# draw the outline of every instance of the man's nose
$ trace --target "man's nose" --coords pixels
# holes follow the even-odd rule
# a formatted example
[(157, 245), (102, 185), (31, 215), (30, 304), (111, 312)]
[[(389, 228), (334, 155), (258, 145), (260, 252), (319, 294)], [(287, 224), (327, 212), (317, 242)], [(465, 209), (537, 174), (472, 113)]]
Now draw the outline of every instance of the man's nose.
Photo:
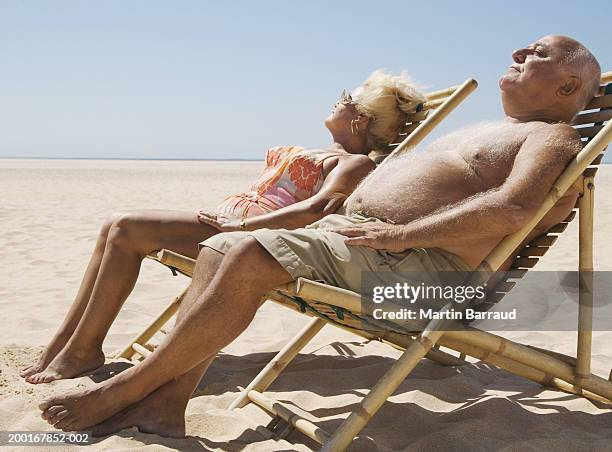
[(520, 50), (516, 50), (512, 53), (512, 57), (515, 62), (520, 64), (524, 63), (526, 56), (526, 49), (518, 49)]

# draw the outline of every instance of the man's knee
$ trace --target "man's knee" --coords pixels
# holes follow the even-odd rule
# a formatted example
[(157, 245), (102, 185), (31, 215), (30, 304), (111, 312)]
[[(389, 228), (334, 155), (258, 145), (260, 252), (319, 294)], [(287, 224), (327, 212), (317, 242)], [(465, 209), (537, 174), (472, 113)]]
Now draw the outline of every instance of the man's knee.
[(192, 289), (196, 287), (202, 288), (202, 290), (206, 287), (218, 269), (224, 257), (223, 254), (209, 247), (202, 247), (199, 251), (193, 271), (192, 280)]
[(234, 265), (244, 265), (248, 266), (255, 262), (259, 262), (267, 258), (272, 258), (256, 239), (251, 236), (248, 236), (241, 239), (231, 246), (226, 255), (226, 259), (233, 261)]
[(227, 240), (222, 253), (212, 248), (205, 246), (201, 249), (197, 259), (191, 289), (195, 293), (201, 293), (216, 281), (216, 288), (228, 288), (241, 291), (246, 300), (251, 300), (259, 306), (265, 293), (276, 286), (290, 282), (292, 278), (256, 239), (251, 236), (239, 237), (235, 235), (231, 240)]
[(216, 235), (210, 238), (202, 247), (198, 256), (198, 261), (202, 261), (207, 259), (211, 256), (219, 255), (226, 259), (234, 260), (254, 257), (259, 252), (264, 251), (258, 241), (246, 233), (242, 232), (228, 232)]
[[(215, 270), (218, 269), (222, 261), (228, 260), (233, 262), (229, 265), (235, 266), (237, 261), (242, 261), (253, 256), (258, 246), (258, 242), (251, 237), (246, 236), (238, 239), (227, 240), (217, 251), (216, 246), (202, 246), (198, 254), (196, 261), (196, 272), (205, 268), (215, 267)], [(223, 239), (224, 234), (214, 237), (218, 239)]]
[(237, 277), (247, 285), (258, 286), (260, 282), (265, 285), (269, 278), (277, 284), (289, 282), (292, 278), (280, 265), (274, 257), (252, 236), (233, 233), (225, 233), (234, 235), (224, 236), (224, 234), (215, 237), (222, 243), (222, 253), (206, 246), (202, 247), (197, 260), (195, 273), (202, 275), (214, 268), (214, 273), (221, 272), (224, 277)]
[(220, 263), (224, 256), (225, 255), (209, 247), (202, 246), (199, 251), (196, 260), (195, 268), (214, 265)]
[(240, 279), (247, 284), (252, 284), (254, 287), (265, 286), (271, 281), (272, 286), (288, 282), (292, 279), (289, 274), (265, 248), (252, 236), (248, 236), (233, 245), (227, 253), (224, 259), (222, 268), (227, 270), (231, 269), (235, 274), (240, 275)]

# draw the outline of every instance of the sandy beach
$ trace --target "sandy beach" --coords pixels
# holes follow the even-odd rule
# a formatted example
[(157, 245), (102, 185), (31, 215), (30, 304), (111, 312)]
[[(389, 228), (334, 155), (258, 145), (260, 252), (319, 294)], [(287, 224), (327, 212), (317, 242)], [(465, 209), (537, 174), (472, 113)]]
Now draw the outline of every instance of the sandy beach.
[[(88, 377), (34, 386), (17, 377), (19, 369), (33, 362), (60, 323), (77, 289), (102, 221), (113, 211), (148, 208), (186, 210), (211, 209), (227, 195), (246, 189), (261, 169), (262, 162), (112, 161), (74, 160), (0, 160), (0, 188), (2, 195), (0, 214), (0, 247), (3, 265), (0, 280), (0, 306), (3, 322), (0, 331), (0, 430), (50, 430), (36, 406), (47, 395), (93, 381)], [(424, 360), (368, 425), (352, 449), (366, 451), (439, 450), (612, 450), (612, 408), (572, 395), (548, 389), (478, 361), (455, 369)], [(266, 421), (270, 417), (252, 405), (232, 413), (226, 409), (235, 396), (308, 319), (272, 303), (265, 304), (245, 333), (221, 353), (190, 401), (187, 412), (187, 439), (169, 439), (128, 429), (110, 437), (95, 439), (90, 450), (238, 450), (261, 451), (314, 449), (316, 444), (294, 431), (285, 442), (267, 438), (250, 418)], [(386, 344), (370, 342), (327, 325), (270, 389), (274, 398), (286, 401), (321, 419), (320, 426), (329, 431), (334, 429), (400, 353)], [(113, 326), (104, 346), (108, 357), (146, 325), (174, 297), (190, 282), (187, 278), (174, 276), (165, 268), (149, 260), (142, 265), (139, 282)], [(612, 166), (607, 165), (598, 172), (596, 198), (595, 261), (597, 270), (612, 270), (612, 245), (609, 227), (612, 222)], [(577, 269), (577, 224), (575, 220), (537, 269), (572, 270)], [(575, 354), (575, 334), (564, 332), (508, 332), (507, 337), (571, 355)], [(607, 379), (612, 363), (612, 332), (595, 332), (593, 350), (593, 371)], [(113, 367), (106, 366), (98, 376), (102, 379)]]

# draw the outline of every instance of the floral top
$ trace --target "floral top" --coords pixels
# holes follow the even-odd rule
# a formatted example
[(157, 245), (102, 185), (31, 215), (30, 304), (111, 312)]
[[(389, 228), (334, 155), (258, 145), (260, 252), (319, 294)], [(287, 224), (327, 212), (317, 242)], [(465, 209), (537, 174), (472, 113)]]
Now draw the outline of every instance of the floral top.
[(331, 151), (307, 150), (301, 147), (293, 146), (280, 146), (271, 148), (266, 152), (266, 165), (263, 172), (248, 192), (236, 194), (226, 198), (222, 204), (217, 207), (216, 213), (236, 218), (244, 218), (256, 216), (282, 208), (309, 198), (316, 194), (321, 189), (324, 180), (323, 163), (326, 159), (340, 153)]

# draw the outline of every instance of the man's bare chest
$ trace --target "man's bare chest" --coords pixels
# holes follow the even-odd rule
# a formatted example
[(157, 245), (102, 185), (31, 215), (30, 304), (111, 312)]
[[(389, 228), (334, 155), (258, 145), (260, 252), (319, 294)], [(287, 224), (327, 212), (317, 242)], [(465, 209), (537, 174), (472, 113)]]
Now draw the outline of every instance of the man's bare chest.
[(470, 178), (478, 180), (482, 185), (481, 190), (487, 190), (499, 186), (506, 180), (512, 169), (516, 157), (520, 150), (522, 145), (525, 140), (525, 136), (501, 137), (496, 138), (485, 136), (476, 143), (461, 146), (450, 152), (454, 153), (466, 163), (467, 172)]

